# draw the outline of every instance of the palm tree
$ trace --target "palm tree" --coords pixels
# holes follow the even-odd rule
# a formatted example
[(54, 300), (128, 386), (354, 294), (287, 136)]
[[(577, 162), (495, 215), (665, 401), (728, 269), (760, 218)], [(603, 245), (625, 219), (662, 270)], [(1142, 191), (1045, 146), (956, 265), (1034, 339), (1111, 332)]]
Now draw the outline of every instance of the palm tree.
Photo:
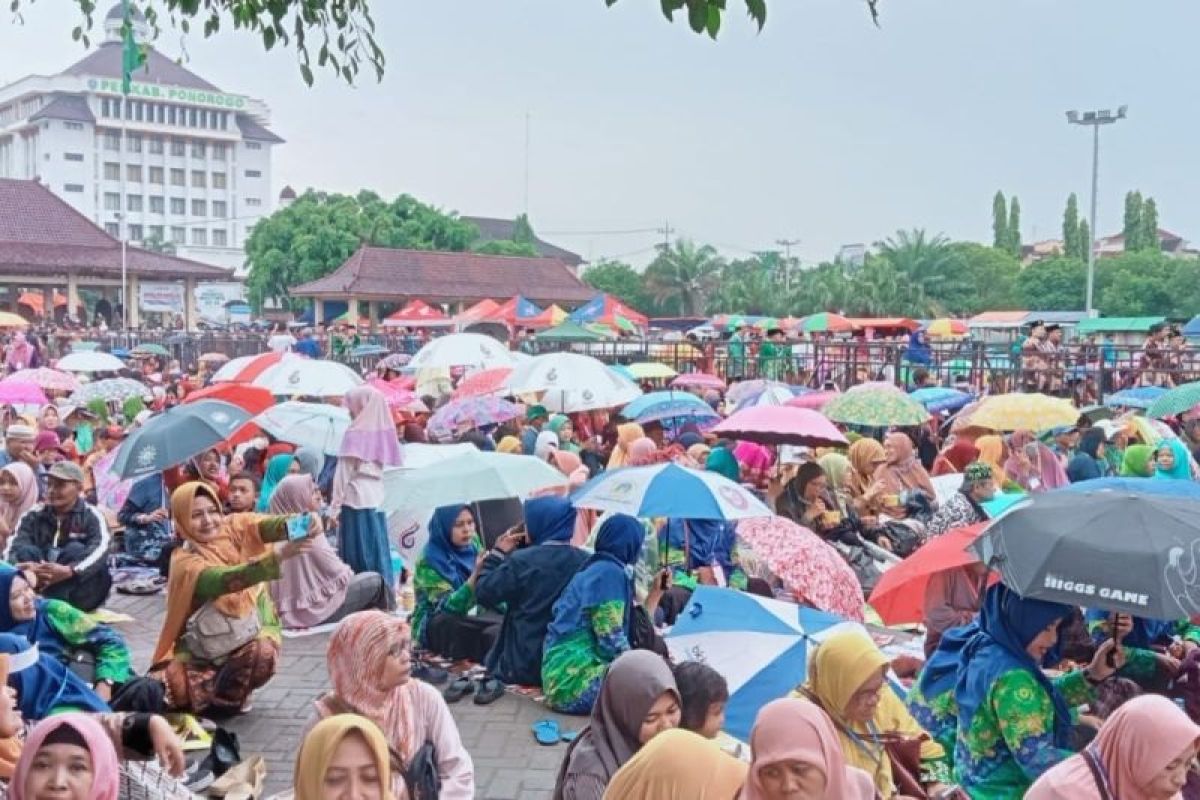
[(698, 247), (691, 241), (682, 239), (663, 249), (645, 271), (645, 282), (657, 302), (665, 306), (674, 305), (681, 315), (692, 316), (703, 313), (706, 306), (706, 301), (719, 287), (724, 262), (715, 249), (707, 245)]
[(715, 296), (713, 305), (718, 306), (709, 310), (734, 313), (758, 315), (777, 315), (784, 306), (775, 275), (761, 262), (756, 259), (733, 261), (724, 268), (719, 292)]
[[(940, 234), (929, 237), (923, 229), (899, 230), (896, 235), (876, 244), (879, 256), (885, 259), (910, 287), (917, 290), (925, 298), (935, 298), (944, 292), (961, 289), (966, 277), (959, 268), (948, 239)], [(939, 310), (936, 302), (927, 303), (923, 299), (921, 305), (926, 307), (914, 312), (920, 314)]]

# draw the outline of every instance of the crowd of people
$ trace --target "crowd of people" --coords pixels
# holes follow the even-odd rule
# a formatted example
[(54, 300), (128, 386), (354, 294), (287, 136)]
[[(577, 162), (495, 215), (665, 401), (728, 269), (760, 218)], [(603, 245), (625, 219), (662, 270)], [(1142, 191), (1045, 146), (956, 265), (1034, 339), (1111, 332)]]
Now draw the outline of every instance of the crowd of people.
[[(531, 398), (516, 419), (444, 433), (431, 431), (428, 412), (392, 409), (380, 389), (365, 384), (334, 400), (351, 418), (335, 454), (263, 435), (218, 446), (115, 491), (111, 462), (124, 439), (205, 385), (209, 374), (150, 356), (128, 375), (147, 382), (145, 401), (4, 409), (4, 447), (0, 455), (0, 594), (0, 666), (10, 690), (0, 698), (0, 785), (14, 796), (47, 797), (38, 780), (71, 784), (72, 797), (117, 797), (149, 784), (188, 797), (189, 774), (166, 713), (219, 720), (253, 712), (254, 693), (277, 675), (285, 631), (329, 626), (328, 691), (316, 698), (294, 769), (296, 798), (468, 798), (476, 795), (475, 770), (448, 704), (493, 704), (512, 687), (529, 687), (552, 710), (589, 718), (562, 756), (555, 798), (1020, 798), (1170, 798), (1200, 789), (1191, 769), (1200, 743), (1200, 695), (1167, 699), (1200, 660), (1200, 627), (1188, 619), (1151, 620), (1020, 597), (976, 562), (931, 576), (923, 600), (924, 663), (881, 650), (879, 620), (867, 599), (884, 572), (934, 538), (989, 519), (988, 505), (1001, 495), (1036, 494), (1108, 476), (1153, 480), (1196, 480), (1196, 431), (1186, 423), (1162, 437), (1126, 418), (1040, 430), (996, 431), (942, 423), (883, 429), (845, 427), (847, 448), (776, 447), (714, 436), (692, 421), (625, 420), (605, 410), (555, 415)], [(819, 609), (852, 623), (822, 638), (791, 693), (759, 708), (746, 750), (722, 733), (730, 692), (725, 677), (704, 663), (673, 659), (665, 637), (700, 586), (713, 586)], [(507, 514), (480, 514), (480, 503), (455, 503), (432, 510), (423, 547), (410, 564), (395, 556), (385, 516), (385, 472), (403, 464), (408, 445), (448, 441), (543, 460), (561, 476), (561, 487), (507, 503)], [(668, 463), (708, 472), (758, 493), (775, 516), (747, 521), (636, 517), (575, 507), (570, 491), (607, 471)], [(165, 613), (151, 662), (140, 674), (119, 631), (94, 616), (116, 591), (165, 594)], [(735, 406), (719, 389), (696, 392), (720, 415)], [(767, 565), (771, 547), (790, 554), (786, 572)], [(429, 395), (423, 404), (434, 411), (448, 399)], [(938, 488), (944, 476), (958, 476), (950, 493)]]

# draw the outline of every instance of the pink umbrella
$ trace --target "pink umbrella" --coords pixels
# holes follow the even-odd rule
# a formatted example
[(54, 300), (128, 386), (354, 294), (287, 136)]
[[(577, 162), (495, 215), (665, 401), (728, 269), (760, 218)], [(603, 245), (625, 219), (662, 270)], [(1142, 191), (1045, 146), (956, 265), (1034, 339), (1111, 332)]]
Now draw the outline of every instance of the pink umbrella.
[(813, 410), (819, 410), (827, 403), (835, 397), (837, 397), (840, 393), (836, 391), (816, 391), (801, 395), (786, 401), (785, 406)]
[(395, 382), (389, 382), (377, 377), (369, 379), (366, 383), (377, 389), (382, 393), (389, 408), (396, 410), (401, 410), (413, 412), (425, 412), (429, 410), (421, 400), (411, 390), (403, 388)]
[(741, 441), (747, 441), (770, 445), (788, 444), (814, 447), (843, 446), (848, 444), (847, 438), (829, 420), (816, 411), (784, 406), (754, 406), (736, 412), (713, 428), (710, 432)]
[(679, 375), (671, 381), (670, 386), (675, 387), (713, 389), (722, 391), (726, 389), (726, 383), (720, 378), (714, 375), (703, 373), (685, 373)]
[(506, 393), (504, 383), (512, 372), (512, 367), (497, 367), (476, 372), (466, 377), (458, 386), (453, 394), (453, 399), (499, 395)]
[(863, 621), (864, 596), (856, 575), (837, 550), (811, 531), (784, 517), (775, 516), (746, 519), (737, 523), (737, 535), (782, 583), (797, 601), (850, 620)]
[(43, 405), (48, 403), (48, 399), (40, 387), (34, 383), (5, 380), (0, 383), (0, 403), (8, 405)]
[(77, 378), (72, 374), (45, 367), (26, 369), (19, 370), (6, 377), (3, 382), (31, 383), (45, 390), (69, 392), (77, 391), (81, 386)]

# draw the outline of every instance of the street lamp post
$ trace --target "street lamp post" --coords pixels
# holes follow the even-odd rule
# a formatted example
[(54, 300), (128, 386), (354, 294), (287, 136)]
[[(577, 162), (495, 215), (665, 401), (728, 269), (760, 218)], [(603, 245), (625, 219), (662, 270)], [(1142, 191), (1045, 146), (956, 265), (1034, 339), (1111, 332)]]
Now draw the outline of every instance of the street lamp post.
[(126, 332), (129, 328), (129, 305), (127, 275), (127, 255), (124, 216), (123, 212), (118, 212), (114, 215), (118, 222), (118, 235), (121, 251), (121, 283), (122, 327)]
[(776, 240), (776, 244), (785, 248), (784, 263), (784, 273), (785, 293), (790, 293), (790, 283), (791, 261), (790, 251), (792, 246), (800, 244), (802, 240), (798, 239), (780, 239)]
[(1099, 131), (1101, 126), (1112, 124), (1127, 117), (1127, 105), (1121, 105), (1115, 113), (1108, 109), (1082, 112), (1071, 110), (1066, 113), (1068, 124), (1090, 126), (1093, 130), (1092, 180), (1089, 222), (1090, 227), (1089, 232), (1086, 287), (1086, 312), (1089, 318), (1093, 315), (1094, 267), (1098, 235), (1096, 225), (1099, 164)]

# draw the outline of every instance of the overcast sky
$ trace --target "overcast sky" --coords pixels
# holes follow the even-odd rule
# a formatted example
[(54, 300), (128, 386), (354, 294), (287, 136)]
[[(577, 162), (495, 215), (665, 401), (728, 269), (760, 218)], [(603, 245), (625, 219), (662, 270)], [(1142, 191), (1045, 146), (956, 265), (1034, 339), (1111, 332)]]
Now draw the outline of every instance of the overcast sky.
[[(1066, 194), (1077, 190), (1085, 207), (1090, 177), (1090, 132), (1065, 124), (1065, 109), (1130, 106), (1130, 119), (1102, 131), (1101, 231), (1119, 227), (1123, 193), (1135, 187), (1157, 198), (1163, 226), (1199, 240), (1196, 143), (1195, 33), (1200, 27), (1200, 4), (1192, 0), (1007, 0), (997, 3), (938, 0), (880, 0), (883, 27), (876, 29), (858, 0), (768, 0), (768, 27), (758, 36), (737, 1), (716, 43), (662, 19), (657, 0), (621, 0), (609, 10), (602, 0), (375, 0), (379, 38), (389, 60), (382, 84), (367, 76), (353, 89), (319, 71), (315, 88), (305, 88), (288, 49), (264, 53), (257, 39), (227, 29), (211, 40), (166, 31), (156, 46), (172, 57), (188, 51), (188, 67), (223, 89), (263, 99), (272, 107), (272, 128), (288, 141), (275, 150), (274, 183), (351, 192), (366, 186), (388, 196), (403, 192), (459, 213), (510, 217), (524, 209), (525, 116), (532, 118), (529, 211), (538, 233), (591, 259), (618, 255), (643, 264), (659, 233), (608, 235), (603, 232), (657, 228), (668, 220), (678, 234), (713, 243), (731, 257), (770, 247), (777, 238), (802, 239), (795, 251), (807, 260), (829, 259), (842, 243), (873, 242), (903, 227), (921, 227), (956, 238), (990, 240), (991, 197), (998, 188), (1021, 197), (1025, 240), (1057, 237)], [(76, 11), (72, 0), (26, 0), (25, 25), (0, 27), (0, 81), (59, 71), (84, 53), (70, 37)]]

